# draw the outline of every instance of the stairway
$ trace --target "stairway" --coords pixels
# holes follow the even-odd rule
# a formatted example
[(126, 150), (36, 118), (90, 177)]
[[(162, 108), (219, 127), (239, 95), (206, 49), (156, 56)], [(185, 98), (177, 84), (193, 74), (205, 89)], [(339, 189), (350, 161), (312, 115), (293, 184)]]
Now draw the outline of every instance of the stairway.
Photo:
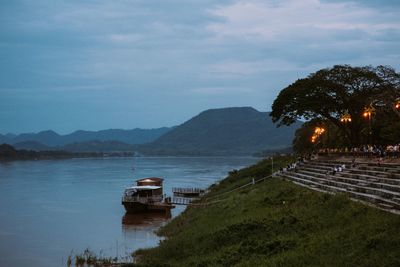
[[(355, 167), (351, 167), (351, 160), (326, 158), (318, 158), (320, 159), (305, 162), (297, 166), (296, 170), (285, 171), (275, 174), (278, 176), (292, 181), (297, 184), (304, 186), (317, 191), (335, 193), (343, 193), (348, 194), (350, 198), (369, 203), (374, 206), (394, 213), (400, 214), (400, 164), (388, 163), (383, 163), (379, 165), (370, 161), (358, 163)], [(346, 168), (341, 172), (336, 172), (333, 176), (332, 171), (333, 167), (342, 165), (345, 164)]]

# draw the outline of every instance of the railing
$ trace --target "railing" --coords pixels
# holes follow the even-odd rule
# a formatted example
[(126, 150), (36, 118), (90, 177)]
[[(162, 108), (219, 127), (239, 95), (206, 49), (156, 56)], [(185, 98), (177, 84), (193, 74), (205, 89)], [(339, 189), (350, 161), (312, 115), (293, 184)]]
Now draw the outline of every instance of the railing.
[(197, 198), (191, 198), (177, 197), (173, 197), (171, 201), (171, 204), (180, 205), (188, 205), (195, 200), (197, 200)]
[(123, 196), (122, 201), (125, 202), (138, 202), (144, 204), (149, 204), (158, 202), (162, 202), (163, 198), (163, 196), (161, 195), (159, 196), (150, 196), (146, 197), (134, 196)]

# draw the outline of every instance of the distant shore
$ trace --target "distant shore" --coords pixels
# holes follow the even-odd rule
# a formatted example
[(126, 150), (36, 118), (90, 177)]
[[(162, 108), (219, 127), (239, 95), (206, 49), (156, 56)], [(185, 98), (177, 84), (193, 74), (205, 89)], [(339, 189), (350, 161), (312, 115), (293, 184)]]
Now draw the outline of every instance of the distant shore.
[(22, 150), (16, 150), (13, 146), (6, 144), (2, 144), (0, 147), (0, 161), (30, 160), (37, 160), (60, 159), (83, 158), (90, 158), (113, 157), (130, 157), (134, 156), (134, 152), (79, 152), (57, 151), (58, 150), (50, 151), (44, 151)]

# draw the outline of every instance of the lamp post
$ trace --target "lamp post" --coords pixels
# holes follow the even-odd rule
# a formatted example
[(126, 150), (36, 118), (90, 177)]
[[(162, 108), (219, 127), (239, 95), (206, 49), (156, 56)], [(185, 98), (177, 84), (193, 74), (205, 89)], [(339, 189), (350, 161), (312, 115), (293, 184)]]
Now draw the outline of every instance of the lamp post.
[(341, 116), (340, 121), (346, 124), (347, 123), (348, 123), (352, 121), (351, 115), (347, 112), (349, 111), (345, 111), (345, 113)]
[[(351, 123), (352, 119), (350, 114), (349, 114), (347, 110), (346, 110), (342, 116), (341, 116), (340, 120), (345, 126), (345, 136), (347, 133), (347, 124), (350, 123)], [(351, 140), (350, 141), (350, 145), (351, 144)], [(350, 138), (351, 139), (352, 138), (348, 136)]]
[(395, 108), (400, 110), (400, 98), (398, 99), (397, 100), (395, 104)]
[(372, 116), (375, 111), (375, 109), (372, 105), (371, 103), (370, 106), (369, 106), (365, 108), (364, 107), (364, 111), (363, 116), (366, 118), (368, 118), (369, 124), (369, 140), (370, 138), (369, 142), (371, 142), (372, 136), (372, 126), (371, 122), (372, 120)]

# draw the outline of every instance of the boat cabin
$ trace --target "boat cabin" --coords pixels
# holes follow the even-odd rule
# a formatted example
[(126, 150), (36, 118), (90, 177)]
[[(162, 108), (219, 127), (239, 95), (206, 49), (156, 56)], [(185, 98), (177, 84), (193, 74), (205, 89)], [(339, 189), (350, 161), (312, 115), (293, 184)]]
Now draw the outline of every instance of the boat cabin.
[(146, 178), (140, 179), (136, 181), (137, 185), (136, 186), (132, 186), (126, 189), (125, 192), (125, 197), (128, 198), (140, 198), (142, 201), (147, 198), (148, 199), (158, 200), (159, 198), (162, 199), (163, 191), (162, 186), (163, 178), (150, 177)]
[(148, 178), (143, 178), (136, 181), (137, 185), (136, 187), (145, 189), (146, 187), (147, 189), (152, 191), (152, 195), (162, 195), (163, 193), (162, 184), (164, 179), (155, 177), (150, 177)]

